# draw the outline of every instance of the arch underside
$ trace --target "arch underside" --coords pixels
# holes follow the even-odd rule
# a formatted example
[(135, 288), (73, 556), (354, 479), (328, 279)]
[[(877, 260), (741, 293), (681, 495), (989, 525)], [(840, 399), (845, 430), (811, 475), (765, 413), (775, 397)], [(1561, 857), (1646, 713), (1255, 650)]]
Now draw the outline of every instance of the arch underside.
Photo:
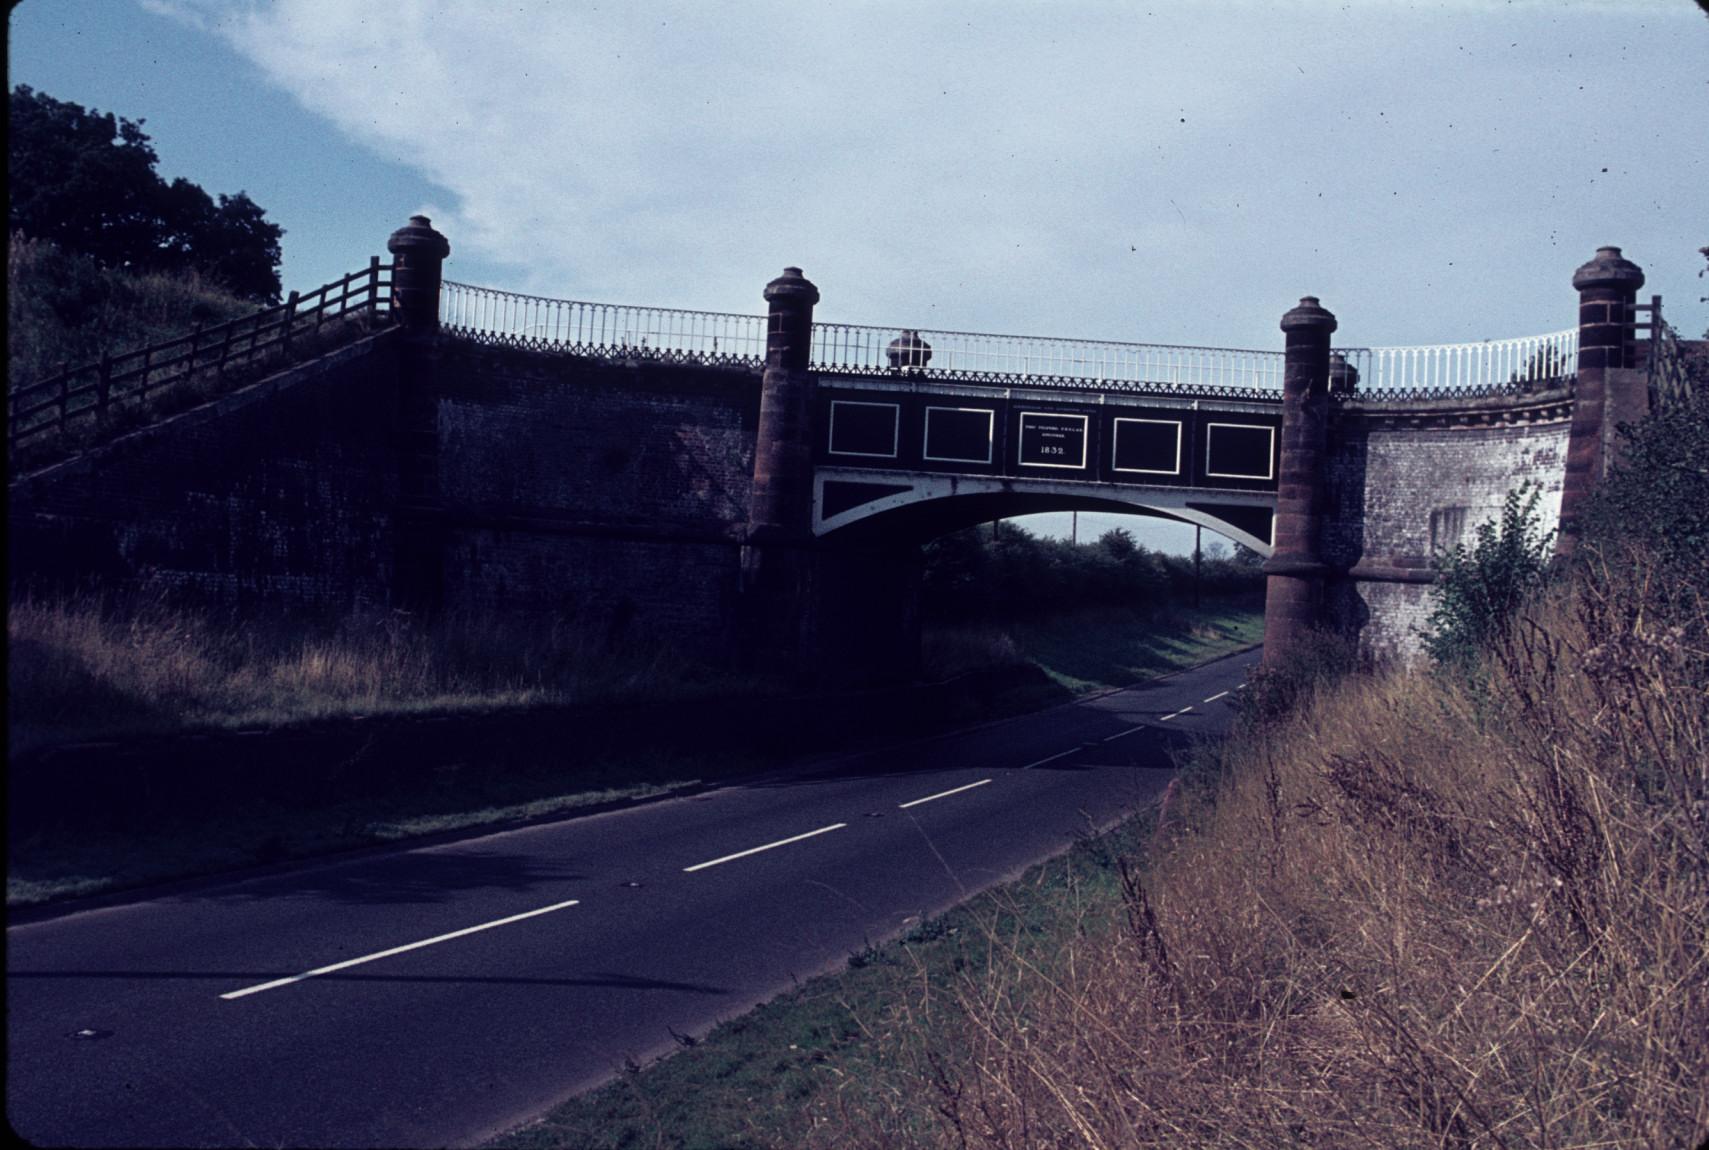
[(1272, 551), (1270, 525), (1275, 495), (1200, 488), (1123, 486), (1096, 483), (862, 470), (819, 469), (814, 482), (814, 534), (820, 537), (850, 542), (922, 542), (981, 523), (1045, 512), (1086, 511), (1150, 515), (1205, 527), (1268, 558)]

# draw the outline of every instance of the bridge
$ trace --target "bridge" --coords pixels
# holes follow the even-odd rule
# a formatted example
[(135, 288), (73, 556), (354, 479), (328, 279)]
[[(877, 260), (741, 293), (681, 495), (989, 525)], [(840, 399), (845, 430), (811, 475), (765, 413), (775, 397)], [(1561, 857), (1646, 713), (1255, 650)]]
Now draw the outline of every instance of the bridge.
[[(445, 280), (449, 242), (419, 216), (390, 237), (391, 266), (371, 265), (318, 297), (346, 306), (359, 283), (372, 334), (276, 380), (12, 481), (13, 570), (159, 578), (221, 599), (536, 612), (700, 654), (741, 650), (753, 661), (872, 677), (910, 665), (917, 639), (918, 544), (966, 525), (1044, 510), (1124, 510), (1196, 523), (1264, 555), (1268, 578), (1266, 651), (1279, 657), (1320, 625), (1351, 635), (1370, 656), (1407, 656), (1425, 614), (1432, 553), (1459, 540), (1522, 480), (1541, 483), (1571, 548), (1578, 510), (1610, 460), (1607, 431), (1665, 397), (1678, 358), (1657, 299), (1638, 304), (1641, 270), (1608, 247), (1575, 272), (1580, 323), (1567, 331), (1500, 341), (1407, 348), (1334, 347), (1337, 318), (1310, 296), (1284, 314), (1282, 349), (1186, 347), (826, 323), (814, 318), (820, 291), (795, 267), (765, 286), (766, 314), (742, 315), (549, 299)], [(294, 297), (278, 327), (287, 340), (301, 319)], [(115, 379), (103, 360), (97, 398), (107, 404)], [(58, 381), (61, 425), (75, 389)]]

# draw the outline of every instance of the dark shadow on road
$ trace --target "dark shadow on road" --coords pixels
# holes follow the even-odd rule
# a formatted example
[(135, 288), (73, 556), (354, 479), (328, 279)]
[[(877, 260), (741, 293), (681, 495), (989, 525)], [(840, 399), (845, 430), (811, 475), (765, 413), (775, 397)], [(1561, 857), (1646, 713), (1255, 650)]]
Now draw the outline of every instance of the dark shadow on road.
[[(703, 995), (722, 995), (734, 992), (729, 988), (596, 971), (587, 977), (554, 979), (498, 976), (472, 976), (394, 975), (336, 972), (303, 981), (323, 981), (395, 983), (543, 986), (552, 987), (603, 987), (617, 989), (674, 991)], [(7, 979), (28, 979), (74, 981), (84, 979), (131, 981), (209, 981), (230, 982), (237, 987), (294, 976), (299, 971), (237, 972), (33, 971), (7, 971)]]
[(210, 887), (174, 897), (174, 901), (250, 901), (292, 899), (328, 899), (349, 905), (431, 904), (449, 902), (471, 891), (532, 892), (584, 879), (588, 876), (528, 855), (485, 851), (441, 851), (429, 849), (304, 869), (229, 885)]

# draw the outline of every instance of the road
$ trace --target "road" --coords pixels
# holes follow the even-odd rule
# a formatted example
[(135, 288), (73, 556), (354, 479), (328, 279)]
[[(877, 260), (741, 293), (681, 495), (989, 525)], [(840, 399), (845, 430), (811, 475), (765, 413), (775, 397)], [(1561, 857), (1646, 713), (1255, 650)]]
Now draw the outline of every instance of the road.
[(1169, 748), (1227, 725), (1227, 701), (1259, 654), (1249, 652), (1145, 685), (952, 734), (753, 779), (708, 794), (413, 849), (330, 861), (14, 926), (7, 930), (7, 1103), (11, 1127), (36, 1145), (211, 1146), (446, 1146), (480, 1142), (611, 1076), (628, 1058), (642, 1061), (762, 1001), (1045, 857), (1151, 799), (1169, 779)]

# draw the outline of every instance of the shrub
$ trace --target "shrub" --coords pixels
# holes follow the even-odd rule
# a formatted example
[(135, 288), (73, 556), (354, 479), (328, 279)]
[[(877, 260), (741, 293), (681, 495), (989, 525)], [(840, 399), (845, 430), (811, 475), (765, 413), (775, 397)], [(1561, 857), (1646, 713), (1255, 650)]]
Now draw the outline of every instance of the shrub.
[(1538, 512), (1542, 488), (1527, 483), (1507, 494), (1500, 517), (1477, 526), (1471, 547), (1461, 542), (1437, 557), (1433, 603), (1423, 647), (1439, 666), (1466, 666), (1477, 661), (1488, 646), (1504, 637), (1522, 602), (1542, 585), (1548, 572), (1554, 531), (1542, 529)]

